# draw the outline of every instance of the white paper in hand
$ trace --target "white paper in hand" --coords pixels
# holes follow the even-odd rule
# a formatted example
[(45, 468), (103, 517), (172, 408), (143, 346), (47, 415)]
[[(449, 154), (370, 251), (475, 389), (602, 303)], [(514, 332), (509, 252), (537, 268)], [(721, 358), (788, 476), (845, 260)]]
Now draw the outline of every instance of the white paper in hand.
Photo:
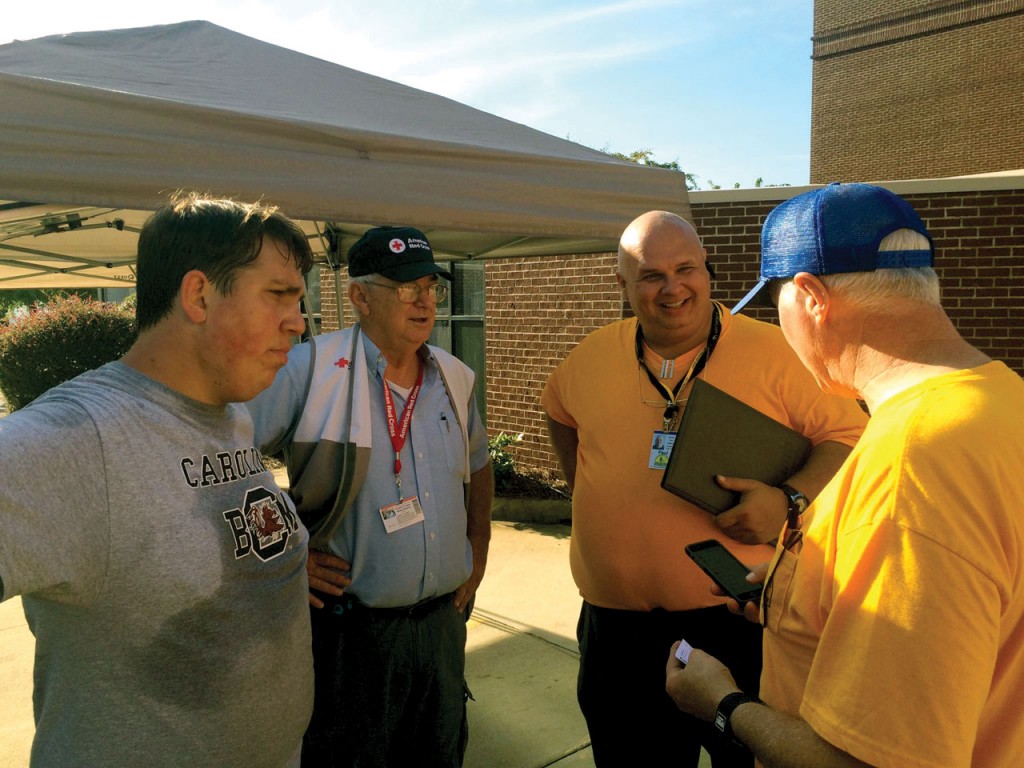
[(675, 654), (676, 658), (684, 665), (688, 663), (689, 657), (693, 649), (686, 640), (681, 640)]

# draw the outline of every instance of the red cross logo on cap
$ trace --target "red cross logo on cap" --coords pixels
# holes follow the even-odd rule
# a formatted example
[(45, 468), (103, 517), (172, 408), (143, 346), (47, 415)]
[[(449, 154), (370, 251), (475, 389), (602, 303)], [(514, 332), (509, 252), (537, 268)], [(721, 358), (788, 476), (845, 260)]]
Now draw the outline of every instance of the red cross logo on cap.
[(405, 242), (400, 239), (396, 238), (389, 241), (389, 247), (392, 252), (396, 254), (402, 253), (406, 248)]

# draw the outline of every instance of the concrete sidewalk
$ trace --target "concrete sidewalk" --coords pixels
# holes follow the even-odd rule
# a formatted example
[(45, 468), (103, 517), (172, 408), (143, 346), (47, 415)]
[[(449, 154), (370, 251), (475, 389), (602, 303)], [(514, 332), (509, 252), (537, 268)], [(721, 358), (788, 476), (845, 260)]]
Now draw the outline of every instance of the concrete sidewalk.
[(34, 729), (32, 710), (32, 671), (35, 642), (33, 635), (29, 632), (19, 597), (0, 603), (0, 768), (23, 768), (27, 766)]
[[(587, 731), (574, 697), (578, 655), (574, 632), (580, 601), (568, 568), (569, 527), (562, 525), (533, 525), (495, 521), (487, 574), (478, 594), (475, 611), (468, 627), (467, 680), (476, 700), (469, 703), (470, 740), (464, 768), (539, 768), (546, 765), (561, 768), (591, 768), (593, 764)], [(34, 639), (28, 630), (19, 598), (0, 605), (0, 768), (25, 768), (34, 731), (31, 700)]]
[(594, 765), (587, 729), (577, 705), (575, 692), (579, 653), (575, 636), (580, 600), (568, 567), (569, 526), (494, 522), (486, 576), (480, 588), (467, 636), (467, 682), (476, 700), (469, 703), (470, 739), (464, 768), (518, 768), (550, 766), (561, 768), (590, 768)]

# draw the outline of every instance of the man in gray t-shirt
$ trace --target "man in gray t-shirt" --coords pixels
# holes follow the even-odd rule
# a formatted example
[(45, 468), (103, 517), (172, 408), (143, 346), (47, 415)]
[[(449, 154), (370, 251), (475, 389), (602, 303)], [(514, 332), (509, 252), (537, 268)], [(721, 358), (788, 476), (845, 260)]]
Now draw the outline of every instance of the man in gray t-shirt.
[(138, 340), (124, 358), (66, 383), (0, 421), (0, 599), (21, 595), (29, 625), (36, 638), (33, 766), (298, 766), (300, 741), (312, 708), (312, 674), (306, 579), (307, 533), (254, 447), (252, 422), (241, 404), (270, 384), (304, 325), (298, 306), (312, 255), (301, 229), (272, 208), (182, 194), (151, 217), (140, 234), (138, 264)]

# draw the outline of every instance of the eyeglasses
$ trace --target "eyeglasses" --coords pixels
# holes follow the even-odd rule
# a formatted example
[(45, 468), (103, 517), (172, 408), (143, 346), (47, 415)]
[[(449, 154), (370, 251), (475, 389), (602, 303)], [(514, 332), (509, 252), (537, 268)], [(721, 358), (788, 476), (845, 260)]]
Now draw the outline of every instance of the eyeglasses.
[[(638, 388), (640, 403), (643, 405), (665, 409), (669, 404), (662, 395), (659, 400), (649, 400), (644, 398), (644, 386), (647, 379), (643, 372), (643, 367), (639, 363), (637, 367), (638, 383)], [(685, 400), (681, 402), (685, 403)]]
[(798, 555), (802, 547), (801, 515), (792, 511), (787, 513), (786, 524), (781, 537), (782, 549), (773, 560), (765, 579), (762, 597), (762, 627), (768, 627), (768, 611), (771, 605), (773, 593), (774, 579), (778, 567), (786, 552)]
[(423, 293), (436, 302), (442, 302), (448, 296), (448, 287), (440, 283), (435, 283), (425, 286), (414, 283), (406, 283), (395, 286), (382, 283), (366, 281), (368, 284), (389, 289), (395, 291), (399, 300), (403, 303), (410, 304), (415, 303)]

